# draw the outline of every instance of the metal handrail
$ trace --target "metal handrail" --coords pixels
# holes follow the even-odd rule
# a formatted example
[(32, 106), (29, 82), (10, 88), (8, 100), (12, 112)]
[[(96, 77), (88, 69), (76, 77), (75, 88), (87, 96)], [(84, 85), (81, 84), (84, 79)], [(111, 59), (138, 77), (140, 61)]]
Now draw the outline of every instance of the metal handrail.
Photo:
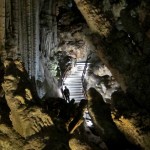
[(91, 56), (93, 52), (91, 52), (87, 57), (83, 71), (81, 79), (82, 83), (83, 91), (83, 93), (86, 99), (87, 99), (87, 95), (85, 90), (84, 81), (87, 67), (88, 62), (91, 58)]
[[(84, 97), (87, 99), (87, 96), (84, 84), (84, 81), (86, 73), (87, 66), (88, 62), (91, 58), (91, 56), (93, 52), (91, 52), (87, 57), (83, 71), (81, 78), (82, 85)], [(61, 78), (61, 85), (63, 88), (63, 83), (65, 79), (67, 73), (70, 69), (70, 66), (68, 66), (63, 74)]]

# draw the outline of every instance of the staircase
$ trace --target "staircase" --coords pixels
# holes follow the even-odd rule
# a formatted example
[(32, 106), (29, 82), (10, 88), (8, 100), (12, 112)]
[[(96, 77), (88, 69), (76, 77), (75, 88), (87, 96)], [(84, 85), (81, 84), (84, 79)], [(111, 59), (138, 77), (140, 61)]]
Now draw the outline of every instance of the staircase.
[[(85, 99), (82, 83), (82, 77), (83, 71), (85, 72), (87, 70), (90, 63), (82, 62), (77, 62), (70, 75), (68, 75), (66, 79), (64, 81), (64, 88), (66, 85), (70, 92), (70, 100), (74, 98), (75, 99), (75, 103), (78, 103), (82, 100), (80, 99)], [(87, 109), (84, 113), (83, 117), (85, 118), (86, 127), (88, 127), (89, 125), (89, 127), (93, 125), (92, 120), (91, 122), (91, 117), (90, 117), (88, 112)], [(84, 70), (85, 66), (86, 65), (87, 65), (86, 70)]]
[(82, 85), (82, 76), (85, 65), (85, 62), (77, 62), (74, 68), (73, 69), (72, 73), (69, 75), (67, 77), (64, 81), (64, 86), (67, 86), (70, 91), (70, 100), (74, 98), (76, 103), (79, 103), (81, 99), (85, 99), (85, 98)]

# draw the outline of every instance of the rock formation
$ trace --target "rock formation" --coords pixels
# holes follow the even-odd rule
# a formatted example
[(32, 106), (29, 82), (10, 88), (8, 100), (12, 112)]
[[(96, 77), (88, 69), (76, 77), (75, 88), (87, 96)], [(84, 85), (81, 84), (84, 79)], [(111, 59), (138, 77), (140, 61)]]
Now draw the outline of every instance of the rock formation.
[[(89, 99), (88, 97), (89, 101), (88, 109), (94, 123), (94, 125), (96, 129), (97, 134), (99, 134), (102, 138), (108, 147), (108, 149), (138, 149), (138, 147), (134, 147), (131, 143), (130, 144), (124, 136), (117, 128), (115, 124), (112, 119), (111, 114), (111, 112), (108, 104), (105, 103), (101, 95), (93, 88), (92, 88), (90, 89), (89, 89), (88, 93)], [(101, 106), (100, 108), (98, 107)]]
[[(4, 130), (6, 127), (6, 134), (10, 139), (5, 143), (5, 141), (1, 140), (1, 145), (5, 145), (1, 147), (5, 149), (7, 144), (11, 146), (9, 142), (13, 141), (12, 137), (20, 137), (19, 143), (26, 149), (27, 147), (31, 148), (31, 145), (22, 145), (26, 141), (28, 142), (29, 137), (35, 144), (35, 150), (37, 146), (39, 150), (45, 148), (43, 147), (51, 146), (52, 148), (56, 148), (60, 149), (64, 146), (64, 149), (68, 149), (67, 142), (69, 140), (68, 133), (72, 134), (75, 130), (83, 121), (83, 113), (87, 103), (87, 101), (82, 99), (78, 107), (73, 103), (66, 103), (66, 101), (62, 99), (57, 99), (45, 100), (44, 105), (40, 104), (37, 102), (38, 98), (32, 89), (32, 85), (27, 73), (24, 67), (22, 62), (18, 60), (7, 59), (4, 63), (4, 72), (5, 70), (4, 79), (2, 86), (5, 94), (5, 98), (10, 109), (10, 113), (9, 117), (12, 123), (13, 128), (17, 133), (13, 132), (11, 128), (6, 126), (5, 124), (1, 126), (3, 135), (5, 131)], [(58, 139), (56, 140), (64, 143), (58, 146), (51, 138)], [(49, 141), (50, 143), (46, 145), (44, 141), (48, 142)], [(60, 134), (64, 136), (63, 138), (60, 138)], [(11, 138), (11, 133), (13, 134)], [(19, 132), (20, 136), (17, 134)], [(16, 146), (20, 148), (17, 144)]]
[(51, 119), (48, 115), (44, 114), (41, 109), (37, 107), (33, 107), (29, 108), (29, 104), (33, 102), (35, 98), (32, 93), (31, 90), (32, 89), (29, 84), (28, 82), (28, 78), (27, 73), (24, 68), (22, 64), (19, 60), (14, 61), (10, 60), (6, 60), (4, 64), (5, 68), (4, 82), (2, 84), (3, 89), (5, 93), (5, 97), (8, 105), (10, 109), (10, 119), (12, 122), (13, 127), (21, 136), (25, 138), (34, 134), (40, 131), (42, 128), (53, 125), (53, 123)]
[[(124, 133), (128, 139), (139, 145), (145, 149), (149, 149), (148, 143), (147, 141), (150, 133), (148, 125), (149, 117), (147, 117), (146, 122), (142, 121), (142, 124), (138, 124), (139, 120), (143, 120), (143, 116), (138, 114), (141, 112), (140, 114), (145, 114), (145, 116), (149, 116), (149, 107), (150, 103), (149, 98), (149, 87), (148, 89), (149, 77), (148, 69), (149, 67), (149, 61), (147, 61), (149, 56), (149, 30), (149, 24), (148, 26), (147, 21), (149, 14), (149, 10), (147, 6), (149, 6), (149, 1), (135, 1), (137, 2), (129, 1), (103, 1), (75, 0), (77, 6), (86, 20), (88, 24), (93, 32), (92, 34), (87, 35), (92, 44), (95, 46), (95, 50), (102, 61), (110, 70), (115, 79), (117, 80), (121, 87), (124, 92), (125, 100), (121, 100), (122, 98), (117, 97), (117, 104), (115, 105), (116, 109), (119, 114), (123, 112), (123, 116), (121, 115), (120, 121), (115, 120), (119, 116), (114, 117), (116, 124)], [(140, 137), (135, 139), (130, 131), (134, 129), (143, 134), (140, 136), (135, 130), (135, 135)], [(131, 116), (124, 116), (127, 111), (129, 111)], [(140, 127), (142, 125), (146, 131), (146, 135)], [(131, 120), (130, 117), (135, 115), (141, 117), (134, 117), (133, 116)], [(121, 119), (123, 122), (125, 123), (121, 123)], [(143, 140), (139, 141), (139, 138)], [(129, 130), (130, 127), (133, 128)], [(122, 118), (128, 117), (125, 119)], [(123, 129), (120, 128), (123, 126)], [(123, 110), (121, 109), (123, 106)], [(114, 101), (114, 99), (111, 100)]]
[[(127, 0), (48, 0), (1, 0), (0, 3), (0, 100), (0, 149), (19, 150), (36, 149), (34, 150), (50, 149), (71, 150), (82, 149), (89, 150), (126, 148), (133, 149), (142, 149), (149, 150), (150, 128), (149, 109), (150, 105), (149, 86), (150, 76), (149, 78), (150, 67), (149, 62), (150, 48), (150, 43), (149, 8), (150, 4), (148, 0), (137, 0), (133, 1)], [(88, 92), (88, 107), (94, 126), (90, 128), (85, 128), (85, 123), (82, 116), (84, 111), (87, 106), (87, 100), (82, 100), (80, 104), (68, 103), (62, 98), (59, 88), (65, 75), (70, 71), (76, 60), (86, 60), (86, 57), (92, 52), (91, 64), (83, 86)], [(103, 70), (107, 70), (104, 75)], [(91, 140), (93, 136), (95, 140)]]
[[(90, 36), (91, 42), (95, 45), (95, 49), (101, 59), (104, 63), (110, 70), (115, 78), (120, 84), (120, 85), (125, 92), (128, 92), (134, 97), (141, 107), (149, 108), (149, 101), (147, 101), (147, 97), (143, 96), (148, 92), (149, 94), (149, 90), (147, 87), (147, 83), (149, 83), (149, 76), (148, 72), (143, 74), (144, 70), (149, 66), (147, 59), (149, 55), (148, 46), (149, 41), (148, 32), (148, 28), (145, 32), (144, 27), (145, 23), (146, 25), (146, 20), (141, 20), (139, 12), (142, 11), (146, 19), (147, 14), (145, 13), (149, 10), (144, 6), (149, 4), (145, 1), (133, 3), (127, 1), (125, 6), (121, 6), (121, 2), (110, 4), (111, 9), (118, 6), (120, 9), (119, 16), (116, 16), (112, 11), (108, 11), (103, 10), (104, 3), (100, 2), (90, 2), (89, 0), (85, 0), (81, 1), (75, 0), (76, 4), (86, 20), (89, 25), (93, 31), (93, 35)], [(120, 22), (121, 29), (117, 28)], [(112, 15), (112, 19), (111, 19), (108, 15)], [(133, 11), (135, 15), (131, 15)], [(138, 69), (142, 67), (142, 71)], [(128, 19), (128, 22), (124, 21)]]

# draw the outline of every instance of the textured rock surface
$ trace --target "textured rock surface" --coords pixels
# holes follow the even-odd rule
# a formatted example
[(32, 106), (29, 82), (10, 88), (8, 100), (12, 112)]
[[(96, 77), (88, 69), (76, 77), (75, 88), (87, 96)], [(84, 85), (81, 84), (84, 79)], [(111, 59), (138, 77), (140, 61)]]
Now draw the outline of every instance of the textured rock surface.
[(82, 143), (76, 139), (71, 139), (69, 142), (70, 146), (72, 150), (80, 150), (78, 149), (83, 150), (92, 150), (92, 148), (83, 143)]
[(36, 82), (37, 84), (37, 90), (39, 94), (40, 99), (41, 98), (45, 96), (48, 97), (51, 95), (51, 96), (56, 97), (60, 96), (59, 90), (58, 87), (57, 75), (60, 76), (57, 74), (59, 67), (58, 60), (56, 59), (55, 54), (56, 52), (57, 54), (57, 47), (58, 43), (57, 38), (57, 24), (56, 20), (57, 10), (56, 4), (57, 6), (57, 1), (53, 0), (52, 1), (46, 0), (44, 1), (40, 1), (40, 6), (38, 6), (40, 18), (37, 18), (37, 25), (39, 25), (39, 30), (36, 32), (38, 32), (39, 40), (37, 44), (39, 44), (39, 56), (37, 56), (39, 61), (39, 65), (37, 61), (37, 63), (38, 77)]
[(144, 149), (148, 150), (150, 146), (149, 143), (149, 138), (150, 134), (149, 127), (150, 121), (149, 114), (144, 110), (136, 106), (136, 105), (133, 100), (122, 92), (114, 92), (112, 96), (113, 109), (112, 113), (112, 117), (114, 121), (119, 129), (126, 137), (128, 139), (133, 143), (137, 143), (136, 144), (141, 146)]
[(5, 0), (2, 0), (0, 3), (0, 15), (1, 13), (0, 18), (0, 55), (5, 55), (4, 49), (5, 47)]
[(138, 149), (137, 147), (133, 145), (129, 142), (127, 140), (124, 136), (118, 129), (113, 121), (111, 117), (111, 112), (109, 106), (110, 105), (105, 104), (105, 103), (101, 95), (93, 88), (91, 88), (90, 90), (89, 88), (88, 95), (89, 104), (88, 107), (89, 113), (93, 120), (93, 122), (95, 126), (97, 134), (99, 134), (102, 139), (106, 144), (108, 147), (108, 149), (133, 149)]
[[(89, 28), (88, 28), (84, 19), (79, 11), (73, 1), (68, 2), (68, 4), (66, 0), (66, 3), (62, 3), (62, 1), (61, 0), (58, 4), (58, 6), (59, 12), (57, 17), (58, 19), (58, 38), (59, 42), (58, 49), (59, 51), (63, 51), (67, 52), (67, 55), (78, 60), (81, 60), (86, 59), (87, 56), (90, 50), (89, 48), (90, 46), (86, 38), (86, 33), (87, 35), (89, 31), (90, 32)], [(70, 6), (69, 4), (70, 2)]]
[(35, 107), (28, 108), (29, 104), (33, 101), (35, 97), (33, 95), (31, 91), (32, 87), (29, 87), (28, 82), (29, 80), (26, 72), (23, 66), (19, 60), (14, 61), (10, 60), (6, 60), (4, 64), (5, 66), (5, 72), (4, 81), (2, 85), (3, 88), (5, 93), (5, 97), (8, 105), (11, 111), (10, 114), (10, 119), (12, 122), (13, 128), (23, 137), (27, 137), (32, 135), (40, 131), (42, 128), (53, 125), (53, 123), (50, 117), (42, 112), (42, 109)]
[[(57, 33), (56, 12), (57, 14), (56, 5), (56, 1), (52, 1), (46, 0), (45, 1), (39, 0), (35, 0), (31, 1), (31, 0), (26, 1), (26, 0), (21, 1), (16, 0), (12, 2), (10, 0), (6, 0), (6, 6), (0, 5), (4, 8), (0, 10), (7, 15), (2, 15), (1, 19), (2, 23), (1, 25), (5, 27), (6, 30), (0, 29), (3, 33), (2, 32), (1, 36), (5, 35), (3, 31), (6, 31), (6, 44), (2, 44), (6, 46), (6, 50), (2, 46), (1, 48), (2, 58), (3, 60), (7, 57), (15, 59), (20, 58), (24, 63), (26, 69), (31, 79), (34, 84), (36, 83), (35, 87), (38, 93), (41, 98), (47, 94), (47, 90), (51, 91), (52, 88), (56, 90), (52, 90), (51, 95), (53, 92), (56, 98), (59, 94), (58, 89), (58, 83), (55, 78), (56, 74), (56, 68), (52, 66), (58, 67), (56, 63), (52, 61), (52, 57), (53, 57), (57, 47)], [(49, 77), (51, 81), (47, 81)], [(43, 85), (41, 88), (41, 84)], [(4, 42), (4, 40), (1, 41)]]
[(114, 78), (111, 73), (108, 69), (100, 60), (96, 55), (94, 52), (92, 56), (91, 54), (91, 60), (90, 58), (89, 63), (91, 63), (87, 69), (87, 73), (84, 79), (85, 79), (86, 89), (87, 90), (91, 87), (95, 88), (103, 97), (104, 101), (108, 103), (111, 103), (111, 95), (114, 91), (119, 90), (120, 86), (119, 85)]
[(26, 140), (23, 138), (13, 130), (9, 127), (4, 124), (0, 124), (0, 149), (3, 150), (25, 150), (29, 149), (38, 150), (36, 149), (41, 150), (45, 147), (45, 143), (43, 143), (47, 140), (37, 137), (36, 138), (34, 137), (31, 139)]
[[(139, 19), (138, 15), (142, 8), (145, 10), (145, 15), (143, 12), (143, 15), (147, 16), (148, 11), (145, 5), (149, 5), (149, 3), (145, 1), (133, 3), (134, 2), (127, 2), (126, 7), (120, 11), (120, 15), (117, 19), (122, 27), (122, 28), (117, 29), (118, 22), (114, 22), (113, 17), (111, 22), (107, 15), (108, 14), (112, 15), (112, 11), (106, 12), (102, 9), (102, 2), (91, 2), (87, 0), (79, 1), (77, 0), (76, 3), (81, 12), (86, 19), (87, 23), (89, 23), (92, 30), (96, 33), (90, 37), (91, 41), (95, 46), (97, 53), (106, 66), (109, 68), (113, 75), (120, 84), (123, 90), (129, 92), (134, 97), (141, 107), (149, 108), (150, 103), (144, 95), (149, 93), (149, 89), (147, 83), (149, 83), (149, 74), (147, 70), (149, 66), (149, 62), (146, 60), (149, 56), (148, 43), (149, 39), (147, 31), (148, 29), (145, 32), (144, 27), (146, 20), (142, 22)], [(105, 24), (99, 19), (95, 19), (91, 20), (90, 18), (93, 18), (93, 16), (102, 16), (102, 19), (107, 23), (108, 21), (109, 26), (107, 26), (107, 30), (103, 30), (97, 28), (97, 22), (99, 22), (99, 26), (105, 27)], [(112, 3), (112, 7), (117, 4)], [(95, 9), (91, 14), (94, 6)], [(134, 13), (136, 15), (133, 15), (133, 11)], [(106, 31), (105, 34), (102, 33)], [(99, 7), (96, 6), (99, 4)], [(141, 70), (138, 69), (141, 68)], [(124, 20), (129, 20), (127, 21)]]
[(90, 128), (86, 127), (86, 128), (85, 130), (85, 125), (81, 125), (71, 137), (69, 141), (70, 148), (73, 150), (81, 149), (82, 150), (82, 149), (85, 150), (93, 150), (91, 149), (98, 150), (106, 150), (108, 149), (106, 145), (102, 140), (100, 137), (100, 136), (95, 135)]
[[(9, 67), (10, 61), (5, 62), (5, 66), (8, 70), (4, 77), (4, 72), (3, 64), (0, 64), (0, 84), (3, 82), (3, 87), (0, 85), (0, 102), (2, 109), (0, 109), (0, 119), (1, 123), (5, 123), (11, 126), (11, 122), (8, 119), (8, 112), (11, 111), (10, 118), (15, 129), (24, 137), (32, 135), (33, 139), (29, 141), (23, 139), (14, 131), (3, 125), (1, 127), (2, 138), (0, 147), (10, 149), (20, 149), (19, 145), (24, 145), (23, 149), (49, 149), (49, 147), (55, 149), (69, 149), (68, 142), (68, 132), (66, 135), (66, 130), (71, 122), (71, 117), (67, 120), (62, 116), (67, 113), (68, 106), (52, 98), (52, 106), (45, 104), (45, 108), (50, 108), (52, 114), (58, 114), (53, 118), (54, 124), (50, 121), (50, 126), (46, 127), (51, 115), (46, 114), (41, 107), (31, 106), (39, 100), (36, 96), (35, 91), (35, 87), (31, 88), (33, 84), (25, 84), (29, 82), (28, 75), (37, 88), (36, 90), (40, 98), (58, 97), (59, 93), (57, 79), (62, 76), (64, 71), (69, 67), (77, 60), (85, 59), (90, 51), (94, 50), (101, 60), (110, 70), (113, 76), (118, 82), (123, 90), (126, 94), (118, 94), (114, 93), (112, 97), (113, 105), (110, 106), (113, 110), (112, 117), (118, 128), (123, 132), (127, 139), (140, 146), (144, 149), (149, 149), (149, 113), (150, 102), (149, 73), (150, 38), (149, 13), (150, 4), (148, 0), (135, 1), (123, 0), (119, 1), (111, 0), (94, 1), (86, 0), (74, 0), (75, 2), (68, 0), (20, 0), (0, 0), (0, 60), (3, 62), (6, 57), (13, 58), (19, 58), (24, 62), (27, 72), (21, 72), (25, 69), (19, 61), (12, 62), (12, 67)], [(95, 87), (101, 92), (105, 98), (106, 91), (109, 91), (107, 76), (104, 76), (104, 85), (101, 80), (98, 62), (92, 68), (92, 72), (88, 85)], [(81, 139), (75, 137), (70, 143), (77, 145), (82, 149), (89, 149), (94, 147), (95, 150), (103, 147), (93, 146), (90, 141), (85, 144)], [(99, 102), (93, 101), (91, 108), (98, 103), (97, 108), (97, 112), (91, 109), (93, 117), (101, 116), (105, 111), (102, 109), (105, 108), (99, 97)], [(110, 116), (110, 108), (109, 111), (109, 121), (104, 119), (105, 114), (100, 118), (93, 120), (102, 133), (103, 129), (100, 128), (102, 121), (112, 125), (112, 120)], [(73, 120), (78, 124), (82, 121), (80, 112), (80, 116), (77, 120)], [(71, 129), (71, 132), (79, 126), (74, 125)], [(5, 97), (10, 109), (5, 106)], [(107, 125), (103, 127), (109, 135)], [(14, 134), (14, 139), (19, 139), (17, 143), (10, 134)], [(83, 18), (77, 8), (77, 6), (83, 15)], [(87, 27), (86, 22), (90, 26), (91, 30)], [(9, 131), (6, 137), (5, 130)], [(73, 150), (76, 146), (70, 145)], [(55, 106), (60, 106), (56, 110)], [(30, 129), (26, 132), (26, 127)], [(46, 129), (48, 133), (42, 131)], [(57, 132), (56, 127), (61, 133)], [(52, 138), (55, 134), (56, 139)], [(57, 35), (57, 27), (58, 29), (58, 38)], [(101, 134), (104, 139), (105, 135)], [(7, 111), (4, 113), (5, 107)], [(62, 141), (59, 137), (63, 137)], [(115, 137), (109, 136), (113, 139)]]
[[(68, 146), (69, 138), (69, 134), (71, 134), (80, 126), (83, 121), (83, 113), (85, 108), (87, 104), (87, 100), (82, 100), (78, 106), (73, 103), (68, 103), (63, 99), (54, 98), (50, 98), (44, 101), (40, 100), (38, 105), (37, 100), (39, 99), (36, 97), (36, 93), (32, 90), (32, 86), (28, 77), (28, 75), (21, 61), (17, 60), (7, 59), (4, 63), (4, 72), (5, 70), (4, 79), (2, 86), (5, 94), (5, 98), (10, 109), (10, 113), (9, 117), (12, 124), (14, 131), (11, 127), (7, 127), (5, 124), (0, 127), (1, 137), (0, 142), (0, 146), (4, 149), (10, 148), (21, 149), (22, 146), (24, 150), (25, 149), (39, 149), (39, 150), (52, 148), (55, 149), (69, 149), (69, 144)], [(1, 115), (8, 117), (6, 112), (0, 111), (0, 122), (3, 123), (7, 123), (11, 126), (10, 123), (5, 120)], [(1, 102), (1, 107), (5, 107), (4, 106)], [(11, 144), (14, 140), (15, 145)], [(18, 139), (18, 141), (15, 140)]]
[[(149, 72), (149, 60), (148, 62), (149, 54), (149, 45), (150, 41), (149, 36), (149, 27), (148, 23), (149, 17), (149, 2), (144, 0), (135, 2), (131, 1), (95, 1), (83, 0), (81, 1), (75, 0), (77, 6), (85, 18), (90, 27), (94, 34), (88, 35), (91, 42), (95, 47), (96, 52), (102, 61), (110, 70), (113, 75), (120, 85), (123, 91), (128, 95), (125, 95), (131, 99), (128, 100), (132, 101), (133, 105), (139, 109), (143, 110), (147, 116), (149, 116), (149, 108), (150, 104), (149, 97)], [(147, 136), (143, 131), (139, 131), (144, 135), (141, 135), (137, 140), (133, 138), (135, 143), (138, 144), (147, 149), (147, 139), (149, 139), (149, 133), (150, 131), (148, 126), (147, 131), (146, 130)], [(126, 98), (122, 104), (124, 109), (124, 105), (126, 105), (125, 107), (130, 108), (131, 102), (130, 104)], [(124, 130), (125, 135), (133, 136), (130, 130)], [(131, 121), (133, 120), (127, 119), (135, 128), (136, 125)], [(105, 28), (102, 31), (101, 28), (97, 28), (97, 23), (98, 25)], [(132, 108), (131, 107), (132, 113), (136, 113), (136, 109)], [(118, 112), (123, 112), (119, 108), (122, 106), (118, 106)], [(135, 118), (134, 122), (138, 122), (139, 118)], [(145, 143), (140, 141), (139, 139), (143, 139), (144, 138)], [(97, 18), (96, 16), (100, 16), (102, 19)], [(140, 118), (143, 118), (142, 114)], [(148, 121), (149, 122), (148, 117), (146, 117)], [(142, 126), (146, 125), (140, 124)], [(137, 126), (137, 131), (139, 128)]]
[(90, 0), (85, 0), (79, 1), (81, 0), (75, 0), (76, 3), (79, 9), (83, 15), (91, 29), (93, 30), (91, 31), (98, 33), (103, 36), (107, 36), (109, 33), (111, 29), (111, 25), (107, 18), (106, 17), (102, 12), (101, 8), (99, 7), (101, 2), (97, 1), (93, 2), (95, 1), (91, 2)]
[(8, 57), (16, 59), (17, 57), (21, 58), (25, 65), (26, 70), (28, 71), (30, 79), (32, 77), (33, 77), (37, 78), (39, 71), (39, 44), (40, 46), (39, 37), (39, 15), (40, 7), (39, 9), (40, 2), (39, 0), (35, 1), (29, 1), (31, 0), (25, 1), (20, 1), (16, 0), (12, 2), (10, 0), (6, 0), (5, 13), (6, 11), (6, 20), (5, 24), (6, 30), (6, 52), (7, 56), (3, 57), (4, 58)]

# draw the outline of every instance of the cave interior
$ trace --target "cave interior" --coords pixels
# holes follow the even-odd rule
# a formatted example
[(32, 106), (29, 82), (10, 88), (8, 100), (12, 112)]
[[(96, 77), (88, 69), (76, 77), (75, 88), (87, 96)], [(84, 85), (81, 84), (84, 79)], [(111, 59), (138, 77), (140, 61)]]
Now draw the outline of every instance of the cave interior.
[[(150, 4), (149, 0), (1, 0), (0, 3), (0, 103), (0, 150), (100, 150), (150, 150), (150, 65)], [(70, 92), (70, 98), (67, 102), (64, 92), (64, 87), (68, 87)]]

